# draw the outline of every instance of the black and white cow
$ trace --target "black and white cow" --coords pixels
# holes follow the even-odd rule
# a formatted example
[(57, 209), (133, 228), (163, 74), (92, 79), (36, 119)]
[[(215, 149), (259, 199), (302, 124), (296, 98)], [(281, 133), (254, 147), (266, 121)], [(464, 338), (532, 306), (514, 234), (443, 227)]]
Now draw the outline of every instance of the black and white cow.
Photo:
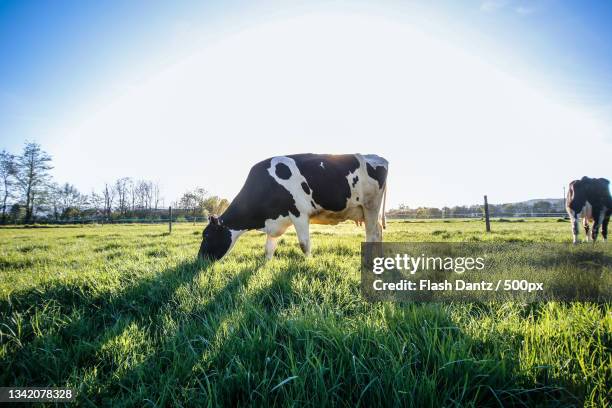
[(376, 155), (347, 154), (343, 155), (317, 154), (297, 154), (270, 158), (253, 165), (243, 187), (224, 213), (220, 217), (211, 216), (203, 234), (203, 239), (199, 253), (199, 257), (217, 260), (226, 255), (243, 233), (250, 230), (260, 230), (267, 234), (265, 253), (267, 260), (273, 256), (279, 236), (283, 234), (289, 226), (294, 225), (301, 249), (306, 256), (310, 255), (309, 223), (337, 225), (341, 221), (352, 220), (359, 224), (365, 221), (366, 241), (382, 241), (382, 230), (385, 226), (384, 209), (388, 161)]
[[(602, 178), (590, 178), (585, 176), (581, 179), (572, 181), (569, 186), (566, 203), (566, 209), (570, 217), (572, 223), (573, 241), (575, 245), (578, 241), (579, 219), (582, 216), (587, 242), (590, 238), (595, 242), (601, 225), (603, 239), (607, 240), (608, 225), (612, 209), (612, 199), (609, 187), (609, 180)], [(594, 223), (589, 234), (589, 222)]]

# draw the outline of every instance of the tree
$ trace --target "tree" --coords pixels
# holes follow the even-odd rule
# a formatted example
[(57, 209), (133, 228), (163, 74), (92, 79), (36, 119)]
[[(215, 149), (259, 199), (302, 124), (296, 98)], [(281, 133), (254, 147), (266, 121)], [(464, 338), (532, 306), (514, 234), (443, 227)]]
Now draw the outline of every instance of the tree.
[(157, 210), (160, 204), (161, 200), (161, 191), (160, 187), (159, 182), (155, 182), (153, 185), (153, 195), (154, 209)]
[(194, 212), (195, 213), (197, 206), (198, 203), (196, 195), (192, 192), (188, 191), (188, 192), (184, 193), (179, 200), (178, 205), (183, 209)]
[(197, 186), (194, 190), (188, 191), (182, 195), (177, 204), (183, 209), (187, 210), (187, 212), (191, 212), (193, 216), (205, 216), (212, 212), (209, 210), (218, 203), (219, 197), (209, 197), (206, 189)]
[[(83, 198), (79, 191), (75, 187), (67, 182), (60, 187), (58, 191), (60, 210), (63, 218), (73, 217), (80, 212), (81, 206), (82, 208)], [(69, 209), (71, 210), (69, 216), (68, 213)]]
[(103, 198), (104, 206), (104, 213), (108, 221), (111, 219), (113, 204), (116, 194), (116, 190), (113, 186), (109, 186), (109, 184), (105, 182), (105, 187), (102, 194)]
[(127, 192), (129, 193), (130, 201), (129, 208), (131, 208), (131, 211), (134, 211), (136, 207), (137, 198), (139, 193), (138, 188), (137, 182), (136, 182), (130, 178), (126, 178), (126, 184)]
[(128, 196), (132, 182), (131, 183), (131, 178), (125, 177), (118, 179), (115, 183), (114, 190), (115, 190), (118, 202), (118, 209), (121, 215), (125, 215), (129, 209)]
[(218, 215), (222, 214), (229, 205), (228, 199), (222, 199), (217, 196), (211, 196), (204, 199), (200, 202), (200, 207), (206, 211), (201, 211), (204, 215), (213, 214)]
[(60, 203), (61, 199), (60, 194), (61, 187), (58, 184), (54, 183), (50, 187), (50, 193), (48, 197), (48, 202), (52, 208), (53, 218), (57, 221), (59, 218), (61, 212), (60, 209)]
[(90, 210), (93, 210), (94, 213), (98, 213), (98, 211), (104, 208), (104, 196), (97, 193), (93, 190), (92, 191), (89, 198)]
[(9, 212), (12, 223), (16, 224), (17, 222), (21, 221), (24, 216), (25, 216), (25, 212), (23, 206), (17, 203), (16, 203), (11, 206), (11, 207)]
[(533, 211), (536, 213), (546, 213), (550, 212), (552, 208), (552, 204), (550, 202), (546, 201), (537, 201), (533, 206)]
[(16, 160), (17, 172), (17, 179), (22, 191), (25, 203), (25, 222), (28, 223), (32, 221), (36, 202), (39, 196), (43, 194), (46, 188), (49, 178), (49, 172), (53, 167), (49, 164), (52, 158), (45, 152), (41, 148), (37, 143), (27, 142), (22, 153)]
[(4, 150), (0, 154), (0, 181), (2, 184), (2, 214), (1, 219), (2, 223), (6, 222), (7, 214), (7, 204), (8, 200), (12, 195), (12, 189), (14, 185), (14, 179), (16, 175), (16, 169), (15, 156)]

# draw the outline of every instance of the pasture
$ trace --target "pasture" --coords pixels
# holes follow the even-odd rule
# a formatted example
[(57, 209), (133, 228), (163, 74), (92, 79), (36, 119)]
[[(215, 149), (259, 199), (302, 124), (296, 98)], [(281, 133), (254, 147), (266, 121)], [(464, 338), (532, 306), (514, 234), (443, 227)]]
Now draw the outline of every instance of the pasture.
[[(4, 386), (68, 386), (77, 389), (80, 406), (232, 406), (238, 404), (316, 406), (520, 406), (609, 406), (612, 374), (612, 317), (610, 304), (565, 303), (441, 304), (368, 303), (362, 299), (359, 288), (360, 246), (365, 231), (346, 222), (336, 227), (312, 226), (313, 258), (304, 260), (292, 229), (282, 238), (273, 261), (264, 262), (262, 233), (247, 233), (224, 261), (213, 264), (195, 261), (204, 225), (175, 224), (170, 236), (165, 225), (119, 225), (0, 229), (0, 384)], [(569, 223), (556, 219), (492, 223), (493, 232), (485, 235), (481, 221), (391, 221), (385, 233), (385, 241), (571, 241)]]

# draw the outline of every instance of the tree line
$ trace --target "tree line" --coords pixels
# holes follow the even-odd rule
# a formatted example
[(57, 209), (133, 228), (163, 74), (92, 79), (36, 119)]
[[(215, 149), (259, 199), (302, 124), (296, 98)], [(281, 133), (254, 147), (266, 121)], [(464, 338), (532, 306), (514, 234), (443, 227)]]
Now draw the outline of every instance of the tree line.
[[(49, 172), (53, 169), (51, 156), (36, 143), (26, 142), (21, 153), (16, 155), (4, 150), (0, 151), (0, 181), (1, 215), (0, 222), (4, 224), (12, 223), (55, 222), (83, 220), (102, 221), (110, 222), (123, 219), (155, 220), (167, 217), (167, 212), (159, 183), (149, 180), (139, 180), (128, 177), (122, 177), (110, 183), (105, 183), (102, 189), (88, 194), (83, 193), (70, 183), (56, 183)], [(210, 214), (221, 214), (229, 204), (227, 200), (211, 195), (203, 188), (199, 187), (188, 191), (171, 204), (176, 208), (173, 212), (178, 219), (188, 217), (205, 217)]]
[[(404, 204), (400, 204), (398, 208), (388, 210), (386, 214), (391, 217), (406, 218), (451, 218), (478, 217), (483, 215), (483, 206), (480, 205), (444, 207), (440, 208), (434, 207), (425, 207), (411, 208)], [(565, 214), (563, 198), (554, 200), (536, 200), (532, 202), (527, 202), (496, 204), (489, 204), (489, 212), (491, 217), (517, 216), (528, 217), (554, 213)]]

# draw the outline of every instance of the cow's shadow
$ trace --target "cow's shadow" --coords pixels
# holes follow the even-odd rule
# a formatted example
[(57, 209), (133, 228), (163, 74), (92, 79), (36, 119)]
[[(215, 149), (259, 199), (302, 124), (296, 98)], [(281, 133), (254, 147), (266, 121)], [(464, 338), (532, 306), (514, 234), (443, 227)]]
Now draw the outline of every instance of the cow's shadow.
[[(156, 274), (138, 280), (137, 285), (132, 285), (117, 293), (97, 292), (92, 288), (56, 284), (46, 287), (14, 292), (6, 299), (0, 300), (0, 313), (6, 321), (12, 320), (14, 325), (27, 330), (7, 339), (19, 343), (0, 374), (0, 382), (6, 384), (40, 384), (60, 386), (71, 382), (80, 369), (96, 364), (102, 345), (115, 333), (121, 333), (131, 325), (146, 326), (159, 323), (160, 316), (175, 293), (181, 286), (193, 284), (194, 279), (201, 273), (206, 273), (214, 266), (207, 261), (193, 260), (181, 262)], [(255, 270), (246, 267), (227, 280), (216, 296), (221, 297), (233, 292)], [(44, 328), (41, 324), (37, 330), (24, 322), (34, 321), (43, 314), (39, 307), (43, 303), (46, 312), (65, 320), (57, 327)], [(7, 325), (9, 334), (18, 331)], [(62, 343), (72, 347), (61, 348)], [(215, 298), (209, 304), (215, 305)], [(14, 322), (18, 317), (20, 324)], [(78, 347), (71, 346), (78, 342)]]
[[(289, 267), (276, 270), (267, 282), (253, 279), (266, 263), (262, 257), (238, 269), (206, 301), (197, 303), (173, 318), (174, 324), (169, 331), (163, 324), (172, 308), (167, 306), (181, 290), (198, 290), (196, 280), (199, 274), (209, 272), (214, 266), (206, 262), (188, 261), (182, 262), (123, 290), (119, 295), (100, 294), (88, 296), (74, 292), (74, 288), (61, 286), (15, 293), (11, 302), (0, 301), (0, 312), (33, 316), (37, 311), (30, 306), (43, 299), (73, 320), (56, 331), (39, 337), (33, 334), (21, 337), (22, 345), (14, 353), (0, 376), (0, 382), (13, 385), (80, 385), (79, 399), (83, 404), (106, 405), (117, 399), (128, 405), (140, 406), (147, 404), (158, 406), (181, 404), (244, 405), (290, 404), (284, 393), (236, 374), (247, 359), (252, 376), (280, 370), (283, 378), (293, 378), (291, 364), (307, 364), (312, 355), (311, 347), (324, 349), (334, 342), (342, 345), (338, 352), (341, 358), (351, 355), (353, 371), (345, 372), (339, 387), (331, 391), (329, 403), (352, 405), (403, 405), (419, 395), (398, 394), (391, 383), (380, 381), (384, 376), (376, 362), (379, 353), (384, 352), (383, 337), (397, 337), (406, 343), (402, 353), (395, 357), (402, 362), (396, 367), (386, 367), (400, 375), (406, 370), (436, 379), (433, 387), (451, 387), (458, 377), (478, 382), (475, 388), (481, 405), (520, 405), (559, 397), (557, 388), (536, 384), (530, 395), (511, 396), (495, 392), (508, 380), (516, 381), (519, 362), (514, 357), (497, 362), (484, 361), (496, 344), (472, 339), (461, 330), (444, 305), (434, 304), (372, 305), (362, 304), (350, 309), (356, 315), (376, 309), (384, 315), (385, 326), (373, 328), (374, 335), (341, 324), (331, 325), (313, 315), (296, 313), (289, 319), (284, 314), (294, 312), (304, 301), (316, 303), (317, 298), (304, 299), (293, 282), (297, 274), (310, 274), (313, 286), (325, 275), (313, 272), (300, 254), (292, 251), (288, 259)], [(155, 348), (138, 361), (118, 370), (105, 353), (104, 346), (136, 326), (155, 338)], [(469, 358), (452, 361), (436, 361), (436, 344), (441, 342), (453, 343), (470, 342), (471, 352)], [(492, 375), (495, 364), (505, 364), (507, 379)], [(338, 312), (338, 321), (351, 318), (350, 312)], [(75, 345), (64, 350), (53, 350), (55, 344)], [(374, 347), (362, 346), (381, 338), (381, 345)], [(94, 381), (78, 378), (96, 372)], [(262, 335), (261, 330), (274, 330), (271, 336)], [(487, 305), (474, 305), (475, 314)], [(322, 372), (322, 383), (332, 379)], [(280, 380), (270, 373), (275, 386)], [(253, 341), (253, 336), (260, 336), (260, 341)], [(430, 402), (437, 401), (434, 393)]]

